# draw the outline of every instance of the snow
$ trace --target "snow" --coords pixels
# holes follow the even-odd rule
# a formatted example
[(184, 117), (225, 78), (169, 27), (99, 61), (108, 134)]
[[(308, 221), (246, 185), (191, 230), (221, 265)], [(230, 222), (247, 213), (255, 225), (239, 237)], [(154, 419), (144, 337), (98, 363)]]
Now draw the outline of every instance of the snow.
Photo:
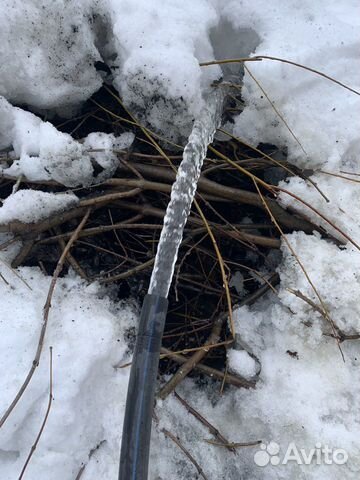
[[(358, 96), (323, 78), (293, 66), (267, 60), (249, 63), (247, 66), (282, 114), (306, 151), (306, 155), (280, 120), (259, 88), (249, 75), (245, 74), (243, 94), (248, 106), (236, 122), (235, 132), (246, 140), (256, 142), (259, 137), (264, 142), (289, 146), (289, 159), (302, 168), (314, 168), (325, 165), (332, 170), (340, 166), (341, 159), (346, 160), (348, 147), (357, 145), (360, 122), (357, 112), (360, 100)], [(296, 0), (275, 2), (269, 9), (268, 2), (263, 0), (257, 3), (229, 1), (224, 9), (237, 25), (252, 27), (262, 39), (254, 54), (282, 57), (321, 71), (355, 89), (360, 90), (358, 71), (360, 67), (360, 60), (357, 47), (360, 18), (356, 13), (357, 5), (355, 1), (349, 0), (341, 4), (334, 1), (320, 0), (316, 2), (306, 1), (299, 4)]]
[[(325, 194), (329, 201), (326, 201), (313, 186), (298, 177), (291, 178), (285, 182), (281, 182), (280, 186), (296, 196), (305, 198), (310, 207), (303, 205), (292, 196), (284, 192), (280, 193), (279, 197), (279, 201), (283, 206), (290, 207), (295, 211), (303, 212), (313, 223), (320, 226), (335, 238), (343, 243), (347, 243), (348, 239), (343, 235), (345, 234), (358, 244), (359, 234), (360, 233), (358, 219), (360, 214), (359, 203), (359, 190), (356, 176), (341, 174), (339, 169), (331, 172), (342, 176), (336, 177), (322, 173), (316, 173), (310, 177), (317, 185), (323, 194)], [(321, 213), (326, 219), (320, 217), (314, 209)], [(332, 224), (336, 225), (340, 231), (335, 229)]]
[[(33, 479), (64, 478), (75, 478), (83, 462), (87, 463), (90, 450), (105, 440), (103, 451), (110, 451), (117, 456), (128, 374), (127, 369), (115, 369), (116, 364), (128, 362), (129, 355), (124, 336), (130, 328), (134, 327), (136, 317), (133, 307), (121, 304), (116, 304), (107, 297), (97, 284), (88, 285), (71, 273), (58, 280), (54, 296), (40, 364), (18, 405), (2, 428), (0, 444), (1, 479), (8, 480), (19, 474), (41, 425), (48, 401), (49, 389), (49, 347), (53, 346), (53, 393), (54, 399), (46, 426), (33, 462), (29, 466), (26, 476)], [(23, 382), (34, 357), (42, 323), (42, 312), (51, 279), (43, 275), (38, 268), (24, 268), (17, 271), (32, 290), (7, 270), (2, 271), (8, 282), (0, 282), (1, 307), (0, 334), (1, 361), (5, 374), (1, 376), (1, 414), (5, 411)], [(105, 478), (115, 478), (116, 466), (114, 460), (110, 466), (100, 460), (102, 467), (112, 471)]]
[[(58, 131), (51, 123), (43, 121), (31, 113), (10, 105), (4, 98), (0, 96), (0, 113), (4, 118), (3, 124), (0, 123), (0, 146), (5, 147), (13, 146), (14, 160), (9, 168), (0, 167), (0, 172), (13, 176), (19, 176), (24, 175), (27, 179), (35, 181), (46, 180), (54, 180), (68, 187), (85, 186), (100, 182), (112, 176), (118, 165), (118, 160), (113, 150), (127, 148), (131, 145), (135, 136), (129, 132), (124, 133), (117, 138), (112, 134), (106, 134), (99, 132), (93, 132), (85, 139), (83, 144), (73, 139), (69, 134)], [(95, 177), (93, 163), (97, 163), (101, 166), (103, 171)], [(91, 153), (92, 148), (102, 150), (96, 153)]]
[[(95, 69), (95, 61), (106, 61), (113, 73), (105, 80), (115, 85), (125, 103), (146, 125), (174, 141), (183, 143), (202, 107), (207, 86), (221, 75), (220, 67), (199, 67), (198, 62), (221, 56), (274, 55), (318, 69), (359, 91), (359, 16), (356, 2), (278, 0), (272, 3), (229, 0), (169, 1), (94, 0), (25, 2), (0, 0), (0, 147), (11, 150), (9, 164), (2, 167), (2, 173), (37, 180), (54, 180), (68, 187), (91, 185), (111, 176), (118, 165), (113, 150), (128, 148), (135, 137), (127, 132), (119, 138), (94, 131), (81, 144), (51, 125), (52, 114), (71, 115), (102, 85), (104, 76)], [(239, 448), (236, 455), (204, 441), (212, 437), (173, 396), (157, 405), (151, 455), (151, 480), (196, 478), (193, 465), (160, 430), (166, 427), (178, 436), (210, 478), (348, 480), (358, 478), (360, 470), (358, 396), (359, 342), (342, 342), (343, 360), (329, 321), (292, 292), (297, 291), (320, 307), (320, 301), (283, 241), (283, 258), (278, 269), (281, 279), (277, 299), (271, 294), (251, 307), (236, 310), (236, 345), (228, 354), (230, 368), (247, 377), (260, 374), (255, 390), (227, 388), (221, 396), (212, 383), (201, 388), (188, 378), (177, 391), (232, 442), (277, 442), (282, 455), (291, 441), (309, 450), (319, 443), (346, 450), (349, 458), (345, 465), (301, 465), (257, 466), (253, 459), (258, 447)], [(75, 478), (83, 462), (87, 464), (81, 479), (116, 478), (128, 369), (113, 368), (130, 360), (126, 332), (137, 324), (134, 307), (111, 300), (97, 284), (86, 284), (71, 272), (57, 282), (41, 362), (26, 392), (2, 429), (0, 437), (0, 460), (3, 480), (18, 475), (39, 430), (47, 404), (49, 381), (49, 345), (53, 345), (54, 402), (42, 437), (25, 475), (31, 480)], [(309, 183), (295, 176), (279, 184), (316, 208), (360, 244), (358, 183), (359, 163), (359, 96), (315, 74), (281, 62), (265, 60), (246, 64), (302, 144), (295, 140), (249, 74), (244, 72), (244, 111), (236, 120), (232, 132), (251, 143), (267, 142), (287, 148), (288, 159), (298, 167), (314, 171), (312, 178), (328, 198), (328, 203)], [(20, 268), (17, 272), (30, 288), (7, 266), (19, 244), (1, 253), (0, 361), (3, 367), (0, 382), (0, 413), (4, 412), (24, 379), (34, 357), (42, 319), (42, 311), (50, 280), (36, 268)], [(331, 239), (297, 232), (286, 236), (305, 268), (332, 320), (346, 335), (359, 333), (360, 253), (342, 234), (285, 193), (280, 193), (279, 202), (306, 213), (312, 221), (345, 244), (341, 248)], [(0, 210), (1, 221), (36, 221), (71, 205), (76, 197), (21, 190), (6, 199)], [(104, 169), (96, 178), (93, 161)], [(240, 48), (226, 50), (236, 37)], [(328, 175), (348, 172), (345, 179)], [(35, 113), (48, 114), (44, 122)], [(89, 460), (88, 453), (102, 443)], [(10, 237), (2, 235), (1, 244)]]
[[(215, 9), (208, 0), (186, 1), (171, 0), (161, 5), (156, 1), (141, 0), (131, 7), (129, 2), (121, 2), (114, 0), (111, 3), (113, 21), (114, 49), (119, 54), (120, 66), (119, 72), (114, 75), (114, 84), (120, 91), (125, 101), (138, 116), (158, 132), (164, 134), (177, 143), (184, 141), (190, 132), (192, 120), (199, 114), (202, 107), (202, 89), (221, 74), (219, 67), (214, 67), (207, 72), (201, 70), (197, 62), (212, 57), (212, 50), (208, 30), (218, 22)], [(175, 114), (177, 119), (176, 125), (172, 122)]]
[(73, 193), (58, 194), (54, 194), (46, 192), (31, 190), (20, 190), (15, 193), (7, 197), (0, 208), (0, 224), (5, 224), (14, 220), (18, 220), (24, 223), (33, 223), (49, 217), (53, 214), (58, 213), (75, 206), (78, 202), (78, 198)]
[(247, 379), (251, 379), (253, 377), (257, 374), (256, 363), (255, 359), (250, 356), (248, 352), (244, 350), (239, 350), (231, 349), (227, 352), (228, 364), (230, 370)]
[(2, 60), (0, 67), (0, 94), (16, 105), (27, 104), (38, 109), (59, 108), (73, 108), (101, 87), (102, 78), (93, 65), (95, 61), (102, 60), (94, 42), (94, 34), (93, 17), (96, 13), (95, 2), (87, 1), (82, 2), (55, 0), (50, 3), (45, 0), (23, 2), (19, 0), (1, 0), (0, 56)]
[[(357, 478), (360, 470), (358, 437), (360, 433), (358, 417), (353, 408), (360, 393), (359, 384), (356, 380), (359, 366), (359, 347), (357, 342), (344, 342), (341, 346), (347, 361), (343, 362), (335, 340), (327, 336), (331, 331), (330, 324), (303, 301), (289, 293), (288, 289), (298, 289), (314, 301), (316, 300), (300, 269), (288, 249), (283, 246), (284, 261), (279, 269), (281, 282), (277, 301), (269, 297), (251, 307), (243, 307), (235, 312), (236, 333), (248, 350), (260, 360), (261, 373), (255, 390), (230, 390), (222, 396), (211, 387), (199, 390), (190, 379), (183, 383), (176, 391), (213, 424), (232, 442), (247, 442), (261, 440), (265, 443), (275, 442), (279, 445), (282, 459), (289, 444), (294, 441), (299, 448), (314, 448), (317, 443), (346, 450), (349, 458), (345, 465), (298, 465), (294, 462), (279, 466), (257, 467), (254, 462), (255, 447), (239, 449), (237, 458), (223, 448), (206, 445), (204, 439), (212, 438), (206, 429), (186, 415), (186, 411), (173, 396), (161, 404), (161, 426), (179, 432), (183, 444), (201, 464), (209, 477), (236, 479), (240, 478), (269, 479), (307, 478), (316, 480)], [(358, 269), (359, 255), (355, 250), (342, 250), (318, 237), (300, 233), (289, 235), (289, 240), (305, 264), (309, 274), (319, 290), (333, 320), (348, 334), (359, 328), (357, 299), (359, 294), (360, 280), (355, 273)], [(228, 350), (229, 367), (243, 375), (247, 373), (249, 354), (245, 351)], [(174, 461), (171, 457), (176, 454), (169, 443), (166, 454), (175, 472), (180, 472), (181, 459)], [(191, 478), (194, 472), (188, 464), (188, 470), (174, 478)], [(160, 478), (165, 478), (166, 466), (153, 467)], [(332, 262), (325, 262), (324, 258), (331, 258)]]
[(236, 291), (239, 295), (244, 295), (246, 291), (244, 287), (244, 278), (243, 274), (239, 271), (236, 271), (232, 276), (229, 282), (229, 287), (234, 287)]
[[(113, 83), (120, 91), (125, 103), (143, 120), (162, 134), (169, 134), (169, 127), (173, 141), (184, 141), (190, 131), (193, 118), (199, 113), (202, 105), (202, 87), (220, 76), (220, 69), (216, 66), (203, 73), (197, 62), (213, 56), (208, 32), (217, 22), (216, 10), (208, 0), (200, 0), (196, 2), (172, 0), (160, 6), (156, 0), (136, 2), (136, 6), (127, 0), (83, 0), (79, 2), (58, 0), (50, 4), (45, 0), (38, 2), (29, 1), (23, 9), (21, 2), (1, 0), (1, 9), (4, 13), (1, 20), (0, 39), (0, 55), (3, 60), (0, 69), (0, 94), (15, 104), (26, 104), (42, 110), (52, 109), (61, 113), (73, 113), (78, 106), (101, 87), (102, 77), (95, 67), (96, 61), (105, 61), (113, 71)], [(176, 114), (179, 119), (175, 126), (172, 118)], [(15, 50), (16, 61), (12, 58)], [(161, 98), (155, 102), (154, 97)]]

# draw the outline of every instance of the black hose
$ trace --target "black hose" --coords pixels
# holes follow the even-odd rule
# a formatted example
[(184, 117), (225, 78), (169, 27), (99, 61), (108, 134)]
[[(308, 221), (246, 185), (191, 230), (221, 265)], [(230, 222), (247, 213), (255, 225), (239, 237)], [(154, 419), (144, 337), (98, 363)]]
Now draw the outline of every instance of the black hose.
[(152, 418), (154, 403), (155, 389), (162, 335), (167, 312), (168, 302), (166, 298), (152, 294), (147, 294), (144, 300), (141, 312), (140, 321), (128, 388), (122, 439), (119, 475), (119, 480), (148, 480), (148, 469)]

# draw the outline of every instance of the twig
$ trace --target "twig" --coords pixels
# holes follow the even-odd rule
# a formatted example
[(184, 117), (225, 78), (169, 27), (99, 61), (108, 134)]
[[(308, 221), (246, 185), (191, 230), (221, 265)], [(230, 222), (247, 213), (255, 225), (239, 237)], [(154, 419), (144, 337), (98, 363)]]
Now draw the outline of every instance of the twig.
[[(221, 381), (225, 380), (226, 384), (232, 385), (238, 388), (254, 388), (256, 384), (255, 380), (247, 380), (239, 376), (227, 373), (226, 378), (224, 373), (212, 367), (210, 367), (201, 363), (195, 365), (194, 369), (202, 373), (207, 375), (211, 378), (214, 378)], [(188, 358), (178, 353), (175, 353), (163, 347), (161, 349), (161, 354), (168, 356), (177, 363), (182, 364), (186, 363), (188, 360)]]
[(90, 214), (91, 209), (87, 209), (85, 215), (72, 236), (69, 240), (57, 264), (49, 289), (43, 312), (43, 322), (40, 334), (36, 353), (30, 369), (25, 380), (19, 390), (14, 399), (0, 420), (0, 428), (1, 428), (15, 407), (22, 396), (32, 378), (35, 371), (39, 364), (45, 337), (51, 305), (51, 301), (57, 280), (63, 268), (66, 257), (81, 230), (85, 224)]
[(164, 428), (161, 431), (169, 438), (180, 448), (190, 461), (195, 467), (200, 475), (205, 479), (203, 480), (208, 480), (207, 476), (206, 476), (201, 467), (188, 450), (183, 446), (178, 438), (174, 436), (171, 432)]
[(131, 197), (136, 195), (142, 190), (136, 187), (126, 191), (106, 194), (87, 199), (80, 201), (77, 206), (70, 210), (50, 217), (37, 223), (23, 223), (17, 220), (11, 222), (7, 224), (0, 224), (0, 232), (6, 232), (18, 234), (41, 233), (63, 223), (78, 217), (83, 216), (89, 207), (98, 208), (105, 205), (110, 202), (120, 199)]
[(33, 248), (34, 242), (33, 238), (28, 240), (25, 240), (21, 248), (19, 253), (17, 254), (15, 258), (11, 263), (12, 268), (16, 268), (22, 264)]
[(222, 445), (227, 446), (228, 449), (234, 453), (235, 453), (234, 447), (228, 447), (229, 443), (227, 439), (221, 434), (219, 430), (215, 427), (198, 412), (184, 399), (178, 395), (176, 391), (174, 391), (174, 395), (191, 414), (206, 427), (208, 428), (210, 432)]
[[(85, 272), (70, 252), (68, 252), (67, 257), (67, 259), (66, 259), (69, 264), (80, 277), (87, 281), (89, 280)], [(66, 247), (66, 244), (63, 238), (58, 239), (58, 241), (62, 252)], [(61, 234), (61, 230), (57, 226), (55, 229), (55, 233), (60, 234)]]
[(110, 283), (119, 280), (128, 278), (133, 275), (145, 269), (146, 269), (150, 268), (153, 264), (155, 259), (153, 258), (149, 260), (126, 271), (110, 277), (99, 278), (98, 281), (101, 283)]
[[(280, 243), (279, 239), (241, 232), (242, 240), (258, 245), (270, 248), (280, 248)], [(165, 213), (162, 209), (146, 205), (139, 205), (121, 201), (116, 203), (119, 205), (130, 210), (141, 212), (143, 215), (147, 215), (162, 219)], [(231, 228), (229, 232), (229, 226), (217, 224), (213, 222), (209, 222), (215, 233), (221, 235), (225, 235), (232, 238), (236, 238), (237, 233)], [(187, 225), (199, 225), (199, 227), (203, 225), (202, 220), (191, 215), (190, 215), (187, 221)], [(202, 233), (207, 230), (205, 227), (201, 227), (196, 233)], [(246, 228), (238, 224), (236, 227), (237, 229)], [(315, 228), (312, 225), (312, 232)], [(235, 202), (238, 199), (234, 198)]]
[[(223, 185), (208, 179), (202, 174), (199, 179), (198, 184), (198, 191), (204, 193), (211, 194), (228, 200), (240, 202), (246, 204), (255, 206), (264, 210), (263, 204), (257, 194), (253, 192)], [(317, 227), (302, 218), (296, 217), (288, 212), (272, 199), (268, 199), (274, 214), (280, 223), (287, 227), (305, 231), (311, 234)], [(155, 167), (150, 165), (145, 165), (136, 163), (136, 168), (142, 173), (151, 175), (156, 178), (160, 178), (164, 180), (173, 181), (176, 175), (168, 169)], [(209, 149), (225, 161), (229, 161), (227, 157), (223, 155), (217, 150), (210, 146)], [(139, 185), (138, 180), (132, 180), (131, 186)], [(119, 179), (111, 179), (115, 186)], [(124, 181), (129, 179), (120, 179), (120, 183), (124, 185)]]
[[(210, 145), (208, 149), (214, 152), (214, 153), (247, 176), (252, 180), (256, 187), (261, 201), (266, 212), (269, 212), (269, 208), (271, 208), (273, 222), (277, 225), (281, 223), (286, 226), (286, 223), (278, 218), (278, 204), (275, 202), (268, 199), (264, 203), (264, 197), (258, 189), (259, 184), (276, 196), (280, 191), (290, 196), (300, 203), (304, 205), (319, 217), (321, 218), (329, 225), (337, 231), (350, 242), (360, 251), (360, 245), (355, 242), (346, 232), (338, 227), (328, 218), (317, 209), (302, 198), (286, 189), (273, 185), (269, 184), (239, 165), (228, 157), (223, 154)], [(319, 231), (319, 228), (313, 225), (311, 229)], [(301, 227), (300, 230), (306, 231), (307, 230)], [(293, 229), (298, 228), (293, 225)], [(220, 131), (224, 130), (219, 129)]]
[(214, 321), (213, 328), (211, 333), (202, 349), (197, 351), (190, 357), (164, 386), (160, 391), (158, 396), (162, 399), (165, 399), (177, 386), (205, 356), (208, 352), (207, 346), (209, 345), (216, 344), (220, 338), (220, 335), (222, 327), (227, 315), (222, 314)]
[(53, 379), (52, 356), (52, 346), (49, 347), (50, 353), (50, 364), (49, 368), (50, 372), (49, 385), (49, 397), (48, 404), (44, 419), (42, 423), (41, 427), (34, 443), (31, 448), (28, 456), (20, 474), (19, 479), (20, 480), (23, 478), (26, 469), (36, 449), (42, 434), (48, 418), (50, 411), (53, 399)]
[[(162, 225), (154, 224), (143, 223), (129, 224), (122, 222), (120, 223), (115, 223), (111, 225), (101, 225), (97, 227), (93, 227), (85, 229), (80, 233), (79, 238), (88, 237), (98, 235), (109, 231), (124, 230), (136, 230), (140, 229), (151, 230), (161, 230)], [(52, 236), (41, 240), (37, 242), (38, 245), (52, 243), (62, 239), (70, 238), (73, 232), (67, 232), (57, 235)]]
[[(212, 349), (222, 346), (229, 345), (234, 343), (234, 339), (229, 339), (231, 340), (227, 340), (213, 344), (209, 345), (203, 345), (199, 347), (189, 348), (184, 348), (178, 351), (174, 351), (166, 350), (170, 353), (164, 353), (160, 355), (160, 359), (173, 356), (174, 355), (181, 354), (185, 354), (195, 352), (204, 351), (207, 353)], [(115, 365), (114, 368), (126, 368), (130, 366), (131, 366), (132, 362), (127, 362), (129, 363)]]
[(256, 446), (262, 443), (262, 440), (257, 440), (259, 441), (241, 443), (237, 442), (231, 442), (226, 444), (213, 441), (213, 440), (208, 439), (204, 439), (205, 441), (206, 442), (212, 445), (222, 447), (231, 448), (233, 449), (243, 447)]
[[(218, 261), (221, 273), (223, 284), (225, 291), (226, 298), (229, 318), (230, 328), (231, 333), (232, 337), (235, 337), (235, 328), (233, 318), (231, 297), (228, 282), (227, 276), (225, 270), (225, 264), (221, 253), (217, 243), (216, 239), (208, 222), (205, 216), (196, 199), (194, 199), (194, 204), (207, 230), (209, 236), (212, 242)], [(220, 335), (220, 329), (219, 332)]]
[(84, 471), (90, 460), (94, 454), (106, 441), (104, 440), (100, 441), (95, 447), (90, 450), (88, 457), (88, 462), (82, 465), (79, 470), (78, 474), (76, 476), (75, 480), (80, 480), (81, 477)]
[[(323, 318), (327, 320), (326, 312), (318, 305), (300, 291), (289, 288), (287, 288), (288, 291), (296, 296), (312, 307), (314, 310), (318, 311)], [(347, 340), (356, 340), (360, 339), (360, 334), (345, 334), (334, 322), (334, 328), (336, 332), (336, 338), (333, 334), (329, 335), (336, 339), (341, 343)]]
[[(239, 387), (248, 388), (254, 388), (256, 384), (256, 379), (248, 380), (239, 376), (235, 376), (227, 373), (225, 377), (224, 373), (200, 363), (201, 358), (206, 354), (210, 345), (206, 344), (205, 346), (194, 349), (186, 349), (181, 352), (173, 352), (163, 347), (161, 349), (161, 358), (168, 356), (173, 359), (178, 363), (183, 364), (188, 364), (188, 367), (191, 367), (189, 371), (193, 368), (219, 380), (224, 381), (224, 377), (226, 383)], [(251, 305), (262, 296), (271, 288), (279, 282), (279, 275), (275, 272), (267, 281), (264, 285), (241, 301), (238, 306)], [(188, 359), (181, 354), (189, 352), (194, 351), (197, 353), (203, 352), (198, 361), (192, 361), (194, 356)], [(168, 386), (169, 382), (176, 381), (172, 379), (165, 385), (160, 393), (166, 388), (165, 392), (165, 396), (169, 393), (172, 385)], [(226, 341), (219, 344), (211, 345), (213, 347), (231, 344), (231, 341)], [(179, 373), (179, 382), (182, 378)], [(172, 388), (176, 388), (175, 384)]]
[(274, 110), (275, 112), (284, 124), (296, 142), (298, 144), (305, 155), (308, 156), (300, 141), (295, 134), (288, 124), (286, 120), (275, 105), (271, 100), (267, 93), (257, 79), (246, 65), (243, 66), (245, 70), (250, 76), (254, 81), (262, 92), (269, 103)]
[(217, 61), (217, 60), (207, 62), (203, 62), (199, 64), (202, 67), (214, 65), (218, 64), (235, 63), (240, 63), (252, 61), (258, 61), (267, 60), (276, 61), (292, 65), (311, 72), (324, 78), (356, 94), (356, 95), (360, 95), (360, 92), (327, 75), (324, 73), (314, 69), (292, 61), (277, 57), (271, 56), (262, 55), (258, 55), (250, 58), (226, 59)]

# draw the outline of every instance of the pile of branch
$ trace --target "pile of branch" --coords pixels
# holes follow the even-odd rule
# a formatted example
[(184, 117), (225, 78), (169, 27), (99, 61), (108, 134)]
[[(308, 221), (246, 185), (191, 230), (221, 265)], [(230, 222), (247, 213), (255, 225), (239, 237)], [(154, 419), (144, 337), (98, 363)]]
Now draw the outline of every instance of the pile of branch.
[[(159, 394), (164, 399), (186, 375), (193, 374), (219, 381), (222, 389), (226, 384), (247, 388), (254, 388), (257, 378), (247, 380), (226, 371), (226, 348), (235, 340), (227, 321), (233, 305), (250, 304), (273, 287), (279, 280), (267, 253), (280, 248), (281, 236), (275, 224), (281, 226), (281, 232), (300, 230), (311, 232), (316, 228), (308, 220), (282, 208), (276, 201), (272, 190), (254, 185), (253, 178), (261, 179), (270, 169), (288, 173), (292, 171), (286, 160), (275, 160), (279, 150), (272, 146), (264, 147), (264, 151), (241, 143), (234, 138), (227, 142), (216, 142), (210, 147), (198, 185), (197, 208), (193, 207), (184, 234), (169, 299), (170, 309), (163, 340), (161, 372), (175, 374)], [(119, 299), (134, 297), (141, 301), (147, 290), (164, 216), (176, 170), (181, 158), (181, 150), (176, 154), (159, 146), (156, 137), (134, 120), (128, 112), (113, 115), (113, 93), (110, 92), (101, 105), (98, 99), (90, 103), (82, 116), (58, 126), (82, 136), (85, 122), (102, 122), (109, 131), (120, 132), (132, 128), (137, 137), (131, 151), (116, 151), (120, 166), (113, 177), (93, 187), (73, 189), (80, 201), (73, 208), (32, 224), (15, 221), (0, 225), (0, 232), (12, 233), (12, 238), (0, 246), (5, 249), (10, 243), (21, 242), (21, 247), (12, 264), (13, 269), (21, 265), (39, 266), (46, 275), (53, 275), (70, 239), (73, 244), (62, 260), (85, 280), (114, 286)], [(15, 178), (3, 175), (0, 185), (0, 194), (3, 199), (16, 188), (29, 188), (52, 192), (66, 192), (65, 187), (53, 181), (32, 182), (25, 178)], [(243, 286), (239, 288), (229, 282), (235, 272), (240, 272)], [(79, 231), (78, 226), (86, 214), (87, 220)]]

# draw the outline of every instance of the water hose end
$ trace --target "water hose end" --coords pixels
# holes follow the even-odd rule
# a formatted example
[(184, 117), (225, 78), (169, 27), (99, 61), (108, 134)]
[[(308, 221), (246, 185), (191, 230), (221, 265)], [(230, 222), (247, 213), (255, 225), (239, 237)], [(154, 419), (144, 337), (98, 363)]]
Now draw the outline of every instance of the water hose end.
[(122, 437), (119, 476), (119, 480), (147, 480), (148, 474), (149, 449), (156, 380), (160, 353), (161, 342), (168, 306), (167, 298), (152, 294), (147, 294), (143, 303), (135, 348), (129, 381)]

